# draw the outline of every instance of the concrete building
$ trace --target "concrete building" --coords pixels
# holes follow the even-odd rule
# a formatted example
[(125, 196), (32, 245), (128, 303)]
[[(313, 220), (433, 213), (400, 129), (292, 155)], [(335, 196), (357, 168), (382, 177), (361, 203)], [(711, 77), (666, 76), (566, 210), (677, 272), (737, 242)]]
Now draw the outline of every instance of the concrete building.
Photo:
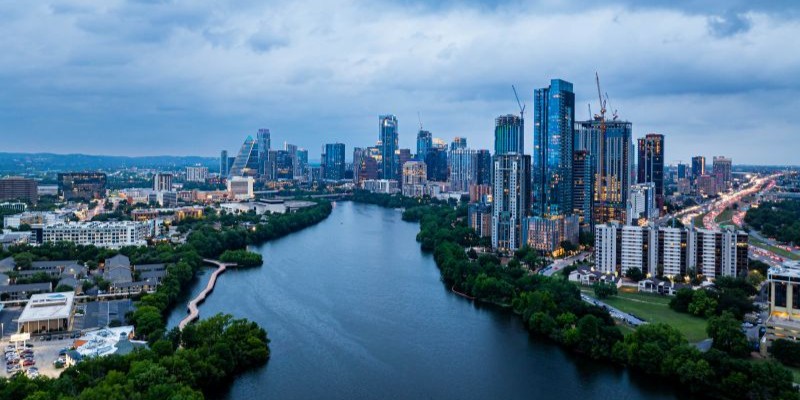
[(590, 230), (592, 225), (593, 195), (594, 179), (593, 160), (588, 150), (577, 150), (573, 152), (572, 167), (573, 186), (572, 191), (573, 200), (572, 201), (573, 208), (572, 213), (578, 216), (580, 225)]
[(240, 200), (246, 200), (254, 198), (254, 179), (251, 177), (241, 177), (235, 176), (227, 181), (227, 189), (233, 199)]
[(119, 221), (115, 222), (94, 222), (61, 223), (33, 228), (33, 234), (37, 243), (51, 243), (63, 241), (69, 241), (79, 245), (93, 245), (98, 247), (119, 248), (126, 246), (142, 246), (147, 244), (147, 239), (151, 237), (154, 229), (152, 222)]
[(561, 242), (568, 241), (577, 246), (579, 237), (579, 217), (575, 215), (568, 215), (566, 216), (557, 216), (546, 218), (536, 216), (528, 218), (524, 230), (524, 242), (531, 248), (544, 251), (551, 253), (561, 248)]
[(72, 317), (74, 312), (74, 293), (70, 292), (63, 292), (61, 293), (50, 293), (33, 295), (27, 303), (18, 320), (18, 333), (27, 333), (34, 334), (52, 332), (69, 331), (71, 328)]
[(713, 176), (714, 176), (718, 192), (725, 191), (731, 187), (732, 179), (732, 160), (723, 156), (715, 156), (713, 159)]
[(479, 160), (477, 151), (464, 148), (459, 148), (451, 150), (447, 157), (447, 163), (449, 171), (449, 176), (448, 181), (450, 184), (450, 190), (456, 192), (468, 192), (470, 185), (479, 184)]
[(404, 196), (411, 197), (422, 197), (424, 194), (424, 189), (427, 182), (427, 172), (426, 163), (419, 161), (408, 161), (403, 165), (402, 174), (402, 192)]
[(155, 173), (153, 179), (153, 190), (157, 192), (166, 191), (171, 191), (173, 182), (173, 175), (170, 173)]
[(38, 184), (35, 180), (19, 177), (10, 177), (6, 178), (0, 179), (0, 201), (11, 200), (21, 200), (35, 204), (38, 200)]
[(382, 179), (374, 179), (370, 180), (365, 180), (361, 182), (362, 188), (367, 191), (374, 193), (394, 194), (400, 192), (399, 188), (398, 181), (394, 180)]
[(490, 203), (484, 203), (476, 203), (468, 205), (468, 224), (476, 233), (480, 237), (491, 237), (492, 219), (492, 207)]
[(788, 261), (779, 267), (773, 267), (768, 270), (767, 283), (769, 289), (770, 301), (769, 316), (765, 322), (767, 331), (763, 339), (762, 352), (766, 353), (769, 347), (775, 340), (782, 339), (794, 341), (800, 341), (800, 262)]
[(31, 226), (33, 225), (40, 224), (47, 225), (65, 221), (65, 215), (52, 212), (34, 211), (24, 213), (7, 216), (3, 218), (3, 228), (11, 228), (18, 229), (23, 224)]
[(201, 166), (190, 166), (186, 168), (186, 182), (195, 182), (204, 183), (208, 178), (208, 168)]
[(719, 192), (719, 188), (717, 186), (717, 180), (714, 176), (705, 174), (707, 175), (702, 175), (696, 178), (696, 186), (699, 193), (709, 196), (715, 195)]
[(95, 172), (75, 172), (73, 173), (58, 173), (58, 181), (59, 191), (64, 200), (70, 201), (77, 200), (89, 201), (100, 198), (105, 198), (106, 190), (107, 177), (105, 173)]
[(658, 205), (656, 202), (656, 192), (655, 185), (651, 182), (632, 185), (630, 191), (626, 216), (627, 220), (626, 225), (644, 225), (655, 220), (658, 216)]

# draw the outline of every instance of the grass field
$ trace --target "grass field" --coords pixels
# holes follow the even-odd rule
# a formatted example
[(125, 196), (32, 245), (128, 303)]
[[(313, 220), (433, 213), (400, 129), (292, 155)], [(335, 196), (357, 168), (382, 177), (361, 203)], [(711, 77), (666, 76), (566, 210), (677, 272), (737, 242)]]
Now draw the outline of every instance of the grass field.
[(715, 222), (721, 224), (725, 222), (730, 222), (732, 219), (734, 212), (735, 211), (729, 208), (727, 208), (722, 212), (715, 218)]
[[(635, 292), (620, 291), (619, 295), (605, 299), (602, 301), (624, 312), (633, 314), (649, 322), (656, 323), (664, 323), (672, 326), (681, 331), (690, 342), (698, 342), (707, 338), (706, 329), (706, 320), (686, 314), (674, 311), (668, 307), (670, 298), (665, 296), (646, 294)], [(591, 289), (581, 288), (587, 294), (593, 297), (593, 292)], [(626, 333), (624, 329), (622, 333)]]
[(707, 213), (702, 213), (694, 218), (692, 221), (693, 225), (696, 227), (700, 228), (704, 228), (703, 222), (703, 218), (705, 217)]
[(750, 244), (772, 252), (779, 256), (792, 260), (800, 260), (800, 256), (781, 248), (770, 245), (759, 240), (751, 236), (749, 239)]

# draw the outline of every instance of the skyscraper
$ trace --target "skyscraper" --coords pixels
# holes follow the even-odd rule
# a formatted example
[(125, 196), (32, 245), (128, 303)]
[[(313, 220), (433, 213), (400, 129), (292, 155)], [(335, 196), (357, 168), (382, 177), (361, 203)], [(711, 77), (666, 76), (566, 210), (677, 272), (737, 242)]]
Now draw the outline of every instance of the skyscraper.
[(228, 154), (227, 150), (222, 150), (220, 154), (219, 170), (220, 176), (221, 177), (227, 177), (229, 173), (228, 166)]
[(644, 183), (653, 182), (655, 189), (655, 199), (658, 212), (664, 207), (664, 136), (660, 134), (651, 133), (642, 138), (638, 139), (638, 144), (637, 183)]
[(309, 170), (308, 155), (308, 150), (304, 149), (298, 149), (296, 152), (296, 167), (294, 173), (294, 179), (302, 181), (308, 181)]
[(324, 152), (322, 156), (322, 172), (321, 172), (323, 180), (332, 181), (338, 181), (344, 179), (345, 171), (345, 145), (342, 143), (335, 143), (331, 144), (326, 144), (324, 148)]
[(467, 147), (467, 139), (465, 138), (459, 137), (455, 137), (450, 146), (450, 150), (466, 149)]
[(699, 177), (706, 174), (706, 160), (704, 156), (696, 156), (692, 158), (692, 166), (691, 170), (692, 176), (692, 180), (695, 181)]
[(448, 153), (445, 148), (433, 147), (428, 150), (428, 151), (424, 160), (427, 167), (427, 178), (429, 181), (444, 182), (448, 181), (449, 176), (448, 161)]
[(396, 116), (392, 115), (381, 115), (379, 118), (379, 136), (381, 155), (381, 175), (383, 179), (398, 179), (398, 160), (396, 152), (399, 147), (398, 128), (398, 122)]
[(244, 176), (253, 175), (257, 173), (259, 169), (258, 164), (258, 146), (256, 141), (250, 136), (248, 136), (237, 154), (229, 172), (229, 176)]
[(417, 135), (416, 160), (424, 160), (426, 156), (428, 151), (432, 146), (432, 142), (433, 138), (431, 132), (424, 130), (420, 130)]
[(723, 156), (713, 156), (713, 172), (716, 182), (718, 192), (722, 192), (730, 188), (732, 180), (731, 172), (732, 168), (732, 160)]
[(449, 151), (448, 160), (450, 190), (456, 192), (468, 192), (470, 185), (478, 183), (478, 155), (477, 151), (466, 149), (457, 149)]
[(492, 245), (494, 249), (501, 251), (513, 251), (519, 249), (523, 244), (522, 224), (529, 213), (530, 203), (530, 156), (512, 153), (494, 155), (494, 172), (492, 223)]
[(572, 201), (572, 191), (573, 181), (572, 172), (575, 100), (572, 83), (557, 79), (552, 79), (549, 87), (535, 90), (534, 101), (534, 150), (532, 163), (534, 207), (533, 212), (535, 216), (550, 217), (571, 214), (573, 210)]
[(573, 154), (573, 213), (578, 216), (580, 225), (591, 227), (592, 223), (592, 197), (594, 173), (592, 158), (588, 150), (575, 150)]
[(586, 121), (576, 122), (575, 127), (580, 146), (591, 145), (590, 154), (594, 163), (593, 216), (595, 222), (600, 224), (614, 221), (622, 223), (626, 222), (625, 216), (632, 172), (631, 154), (633, 150), (632, 141), (632, 122), (613, 120), (604, 122), (605, 134), (603, 138), (600, 120)]
[(258, 162), (258, 170), (259, 174), (265, 174), (265, 167), (268, 156), (269, 151), (271, 148), (271, 137), (269, 129), (262, 128), (257, 131)]
[(153, 179), (153, 189), (156, 191), (171, 191), (172, 187), (173, 175), (170, 173), (155, 173)]
[(492, 181), (492, 162), (491, 153), (485, 149), (476, 150), (477, 164), (477, 180), (476, 184), (481, 185), (490, 185)]
[(495, 121), (495, 155), (499, 155), (511, 153), (520, 154), (524, 154), (524, 121), (518, 116), (509, 114), (504, 116), (497, 117)]

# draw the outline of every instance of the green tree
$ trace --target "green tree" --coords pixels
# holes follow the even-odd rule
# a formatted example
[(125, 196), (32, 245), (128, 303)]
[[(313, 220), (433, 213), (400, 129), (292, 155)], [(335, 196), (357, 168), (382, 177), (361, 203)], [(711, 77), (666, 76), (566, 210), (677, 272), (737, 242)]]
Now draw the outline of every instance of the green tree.
[(749, 355), (750, 351), (750, 345), (745, 335), (740, 328), (740, 322), (734, 318), (733, 314), (726, 311), (719, 316), (711, 317), (708, 322), (706, 330), (709, 336), (713, 341), (712, 347), (735, 357), (745, 357)]
[(603, 299), (608, 297), (617, 295), (617, 286), (611, 283), (598, 282), (593, 283), (593, 289), (595, 294), (599, 299)]
[(636, 282), (638, 282), (645, 278), (645, 276), (641, 269), (637, 267), (633, 267), (628, 269), (625, 274), (626, 277)]
[(769, 348), (769, 353), (777, 360), (786, 365), (794, 367), (800, 367), (800, 343), (791, 340), (783, 339), (778, 339), (773, 342)]

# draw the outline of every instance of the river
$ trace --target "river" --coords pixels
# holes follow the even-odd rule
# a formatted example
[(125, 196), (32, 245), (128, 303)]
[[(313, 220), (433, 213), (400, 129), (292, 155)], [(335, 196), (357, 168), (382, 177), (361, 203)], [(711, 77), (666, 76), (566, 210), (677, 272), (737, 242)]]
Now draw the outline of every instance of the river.
[[(480, 306), (451, 293), (439, 279), (439, 273), (431, 255), (421, 252), (415, 238), (419, 225), (402, 221), (400, 211), (339, 201), (328, 219), (304, 230), (251, 249), (264, 255), (265, 264), (259, 268), (231, 270), (221, 275), (214, 291), (200, 308), (201, 318), (222, 312), (253, 320), (269, 331), (272, 355), (266, 367), (238, 377), (230, 388), (221, 395), (228, 399), (577, 399), (675, 399), (677, 394), (666, 385), (655, 385), (656, 378), (633, 375), (627, 370), (601, 365), (573, 355), (548, 342), (529, 337), (517, 315), (492, 307)], [(185, 307), (176, 307), (168, 321), (171, 328), (185, 315)], [(199, 293), (210, 274), (202, 275), (194, 284), (189, 294)]]

